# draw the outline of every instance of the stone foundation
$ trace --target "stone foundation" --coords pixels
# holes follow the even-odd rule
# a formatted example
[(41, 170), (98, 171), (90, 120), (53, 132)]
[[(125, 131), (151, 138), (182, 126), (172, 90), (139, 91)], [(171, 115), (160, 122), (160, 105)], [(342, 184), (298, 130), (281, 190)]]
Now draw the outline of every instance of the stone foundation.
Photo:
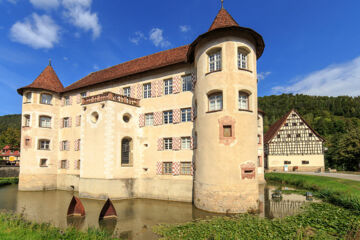
[(0, 167), (0, 178), (14, 177), (18, 177), (19, 175), (19, 167)]
[(36, 191), (53, 190), (57, 189), (57, 174), (36, 174), (32, 175), (26, 174), (20, 174), (19, 177), (19, 182), (18, 187), (19, 191)]
[[(323, 172), (325, 171), (324, 167), (318, 166), (300, 166), (296, 169), (293, 168), (295, 167), (289, 166), (287, 172), (316, 172), (318, 171)], [(284, 169), (284, 167), (271, 167), (267, 169), (266, 168), (265, 172), (285, 172)]]

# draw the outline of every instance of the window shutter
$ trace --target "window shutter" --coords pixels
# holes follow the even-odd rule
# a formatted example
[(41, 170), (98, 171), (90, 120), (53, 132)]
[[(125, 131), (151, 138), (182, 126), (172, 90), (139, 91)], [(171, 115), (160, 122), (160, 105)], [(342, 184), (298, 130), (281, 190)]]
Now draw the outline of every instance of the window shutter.
[(196, 83), (196, 77), (195, 73), (192, 73), (191, 77), (192, 75), (192, 90), (194, 91)]
[(161, 112), (154, 112), (154, 126), (161, 125), (163, 122), (163, 113)]
[(69, 105), (72, 105), (73, 97), (71, 96), (69, 96)]
[(157, 92), (158, 90), (157, 94), (158, 92), (157, 96), (159, 97), (162, 96), (164, 87), (164, 83), (163, 80), (158, 80), (157, 83)]
[(62, 140), (59, 145), (60, 152), (61, 151), (63, 151), (63, 147)]
[(145, 115), (144, 114), (140, 114), (139, 117), (139, 127), (144, 127), (145, 125)]
[(153, 98), (157, 96), (157, 83), (158, 82), (155, 81), (151, 82), (151, 97), (153, 97)]
[(69, 169), (69, 162), (70, 161), (66, 160), (66, 169)]
[(191, 176), (195, 175), (194, 174), (195, 164), (192, 160), (191, 167)]
[(176, 151), (180, 150), (181, 148), (181, 138), (179, 137), (173, 137), (172, 140), (172, 149)]
[(173, 81), (174, 81), (173, 89), (173, 93), (175, 94), (180, 92), (181, 90), (181, 80), (182, 80), (181, 76), (176, 76)]
[(65, 104), (65, 98), (63, 96), (61, 99), (61, 106), (63, 107)]
[(163, 151), (164, 149), (164, 145), (163, 138), (159, 138), (158, 140), (158, 144), (157, 149), (159, 151)]
[(60, 128), (64, 128), (64, 118), (61, 118), (60, 121)]
[(77, 104), (80, 104), (81, 100), (81, 95), (79, 93), (77, 96), (77, 102), (76, 100)]
[(173, 162), (172, 165), (172, 171), (173, 175), (179, 175), (180, 173), (180, 162)]
[(173, 122), (174, 124), (182, 122), (181, 121), (181, 113), (180, 115), (181, 110), (179, 109), (174, 109), (173, 112)]
[(195, 113), (194, 112), (194, 108), (191, 108), (191, 121), (194, 121)]
[(190, 149), (192, 149), (193, 151), (194, 147), (194, 141), (192, 136), (190, 139)]
[(141, 84), (137, 84), (136, 86), (137, 90), (136, 94), (137, 92), (137, 98), (140, 99), (142, 98), (142, 85)]
[(133, 84), (130, 88), (130, 97), (135, 98), (136, 98), (136, 86), (134, 85)]
[(69, 127), (72, 127), (72, 119), (73, 118), (69, 117)]
[(159, 162), (157, 162), (156, 174), (158, 175), (162, 175), (162, 162), (157, 161)]
[(81, 115), (77, 115), (79, 116), (76, 116), (76, 126), (80, 126), (80, 123)]

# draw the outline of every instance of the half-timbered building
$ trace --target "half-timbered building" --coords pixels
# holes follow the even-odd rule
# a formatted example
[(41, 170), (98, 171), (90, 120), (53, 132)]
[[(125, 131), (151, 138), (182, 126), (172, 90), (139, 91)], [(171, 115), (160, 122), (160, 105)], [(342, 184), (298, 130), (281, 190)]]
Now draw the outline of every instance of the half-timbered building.
[(324, 171), (324, 148), (323, 144), (325, 140), (304, 120), (296, 110), (291, 110), (271, 126), (264, 137), (265, 149), (265, 159), (266, 169), (273, 171)]

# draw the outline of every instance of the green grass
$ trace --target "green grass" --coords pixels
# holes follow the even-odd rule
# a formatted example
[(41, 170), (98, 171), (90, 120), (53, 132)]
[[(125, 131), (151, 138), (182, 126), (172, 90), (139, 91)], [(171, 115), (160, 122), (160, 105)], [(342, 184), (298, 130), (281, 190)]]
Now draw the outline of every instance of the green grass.
[(300, 214), (280, 219), (270, 220), (247, 214), (243, 214), (232, 217), (218, 217), (207, 220), (200, 220), (184, 224), (176, 225), (160, 225), (153, 228), (154, 231), (159, 234), (165, 239), (173, 240), (178, 239), (262, 239), (267, 240), (280, 239), (322, 239), (326, 240), (335, 239), (350, 239), (354, 240), (360, 238), (360, 216), (353, 211), (326, 203), (313, 203), (307, 205)]
[(42, 239), (51, 240), (66, 240), (70, 239), (83, 240), (87, 239), (92, 240), (101, 240), (114, 239), (107, 233), (103, 231), (94, 229), (90, 229), (86, 232), (82, 232), (75, 229), (71, 228), (64, 230), (54, 227), (49, 224), (39, 224), (27, 221), (23, 219), (20, 215), (16, 215), (11, 213), (2, 212), (0, 215), (0, 240), (17, 240), (21, 239), (32, 240), (44, 240)]
[(342, 207), (351, 209), (356, 210), (360, 212), (360, 182), (351, 180), (334, 178), (328, 177), (317, 176), (301, 175), (294, 174), (272, 173), (266, 173), (265, 176), (266, 180), (269, 181), (291, 185), (296, 187), (313, 191), (316, 196), (321, 198), (326, 201)]
[(11, 178), (0, 178), (0, 186), (3, 186), (12, 184), (16, 184), (18, 183), (18, 179), (17, 177), (13, 177)]

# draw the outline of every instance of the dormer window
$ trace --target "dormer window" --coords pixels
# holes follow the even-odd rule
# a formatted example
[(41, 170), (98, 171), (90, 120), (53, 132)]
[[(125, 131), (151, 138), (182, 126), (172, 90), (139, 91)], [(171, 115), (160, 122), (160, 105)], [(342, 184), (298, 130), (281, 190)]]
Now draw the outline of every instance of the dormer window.
[(248, 54), (249, 54), (247, 50), (240, 48), (238, 50), (238, 68), (241, 69), (248, 69)]
[(32, 99), (32, 92), (29, 92), (25, 94), (25, 103), (31, 103)]
[(50, 94), (41, 94), (41, 96), (40, 103), (42, 104), (46, 104), (50, 105), (52, 100), (52, 95)]
[(221, 50), (217, 50), (217, 51), (212, 52), (208, 54), (209, 60), (209, 72), (220, 71), (222, 67), (221, 54)]

